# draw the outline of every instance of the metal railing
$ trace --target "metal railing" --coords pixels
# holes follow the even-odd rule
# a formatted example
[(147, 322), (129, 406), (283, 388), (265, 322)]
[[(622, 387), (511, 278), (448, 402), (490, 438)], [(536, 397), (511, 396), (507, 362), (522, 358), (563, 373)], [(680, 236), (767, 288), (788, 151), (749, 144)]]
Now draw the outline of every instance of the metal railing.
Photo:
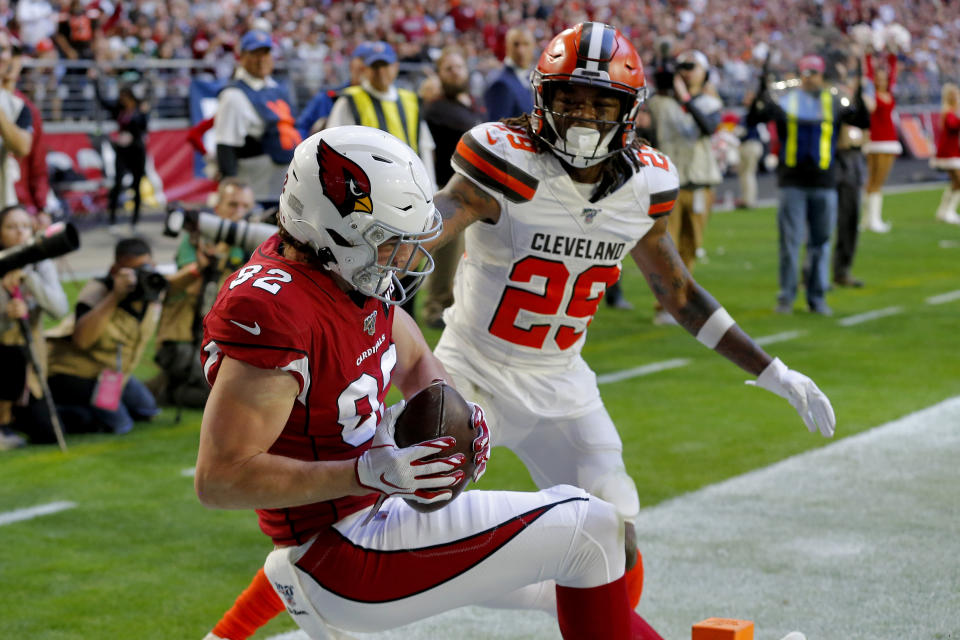
[[(139, 98), (147, 100), (151, 106), (151, 118), (180, 120), (189, 118), (189, 92), (192, 79), (227, 80), (235, 67), (232, 60), (223, 60), (213, 63), (191, 60), (131, 60), (105, 65), (88, 61), (49, 61), (32, 59), (25, 61), (18, 87), (37, 105), (44, 122), (79, 121), (85, 122), (102, 120), (105, 115), (96, 99), (91, 69), (97, 69), (101, 94), (108, 99), (115, 99), (121, 85), (130, 84)], [(302, 109), (320, 87), (314, 74), (308, 83), (303, 63), (278, 61), (273, 76), (290, 88), (295, 108)], [(416, 90), (429, 65), (401, 63), (397, 85)], [(344, 68), (336, 71), (335, 77), (326, 78), (323, 86), (340, 84), (346, 80), (348, 70)]]

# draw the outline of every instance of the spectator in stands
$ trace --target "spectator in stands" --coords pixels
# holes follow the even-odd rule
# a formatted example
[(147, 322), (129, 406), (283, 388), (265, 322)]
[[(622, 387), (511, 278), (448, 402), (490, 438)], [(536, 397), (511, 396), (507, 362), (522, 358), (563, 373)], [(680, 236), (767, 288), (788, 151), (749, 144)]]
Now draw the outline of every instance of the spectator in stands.
[[(17, 159), (25, 157), (30, 151), (33, 138), (32, 114), (23, 101), (2, 84), (0, 84), (0, 207), (17, 204), (15, 184), (19, 177), (19, 167)], [(19, 64), (14, 53), (14, 47), (19, 45), (6, 30), (0, 30), (0, 81), (10, 73), (12, 66)]]
[[(668, 220), (668, 230), (688, 271), (693, 272), (713, 203), (713, 186), (722, 182), (722, 175), (711, 147), (711, 136), (720, 124), (723, 104), (708, 83), (709, 63), (705, 55), (698, 50), (688, 50), (677, 56), (677, 70), (673, 79), (673, 90), (653, 97), (647, 102), (655, 124), (659, 147), (676, 165), (679, 176), (679, 192), (675, 207)], [(654, 324), (676, 324), (676, 320), (657, 303)]]
[(220, 94), (214, 122), (217, 161), (221, 178), (238, 177), (250, 185), (258, 202), (265, 208), (276, 207), (287, 168), (295, 148), (302, 138), (296, 128), (292, 101), (286, 88), (278, 84), (271, 76), (274, 66), (271, 35), (261, 30), (250, 30), (241, 37), (239, 59), (233, 78)]
[[(434, 158), (435, 142), (421, 112), (419, 99), (415, 92), (394, 86), (398, 71), (396, 52), (388, 42), (381, 41), (372, 43), (364, 62), (367, 67), (362, 85), (347, 87), (334, 104), (327, 122), (327, 128), (346, 125), (361, 125), (380, 129), (395, 136), (410, 146), (423, 161), (431, 181), (431, 188), (436, 189)], [(402, 308), (415, 318), (414, 299), (412, 295)]]
[[(424, 116), (436, 144), (436, 177), (439, 185), (444, 185), (454, 173), (450, 162), (461, 136), (483, 120), (482, 113), (468, 92), (469, 74), (464, 56), (459, 48), (445, 48), (436, 62), (436, 71), (440, 84), (442, 95), (439, 99), (427, 103), (424, 108)], [(432, 254), (434, 258), (434, 271), (427, 279), (425, 286), (426, 299), (423, 306), (424, 321), (427, 326), (433, 328), (443, 328), (442, 312), (453, 303), (453, 278), (463, 250), (462, 235)]]
[(68, 11), (62, 13), (59, 17), (57, 32), (53, 36), (62, 56), (72, 61), (92, 59), (92, 49), (94, 37), (94, 22), (88, 14), (83, 0), (71, 0)]
[(802, 84), (774, 100), (763, 85), (750, 109), (748, 125), (772, 120), (776, 123), (781, 144), (778, 168), (778, 182), (780, 189), (778, 213), (779, 245), (779, 291), (775, 311), (790, 315), (797, 293), (800, 246), (806, 240), (810, 269), (805, 271), (807, 307), (813, 313), (829, 316), (832, 312), (825, 299), (829, 284), (830, 238), (836, 223), (837, 196), (836, 185), (837, 164), (835, 160), (837, 136), (843, 122), (865, 129), (869, 124), (869, 116), (863, 104), (859, 81), (852, 101), (845, 107), (824, 84), (825, 61), (819, 55), (807, 55), (797, 64)]
[(960, 215), (957, 211), (957, 207), (960, 202), (960, 87), (953, 83), (947, 83), (943, 85), (940, 121), (940, 135), (938, 139), (936, 155), (931, 161), (931, 167), (947, 172), (949, 180), (936, 213), (936, 219), (943, 222), (960, 225)]
[[(156, 341), (158, 345), (155, 360), (162, 373), (148, 384), (160, 404), (202, 408), (209, 393), (197, 356), (202, 330), (202, 320), (212, 305), (226, 277), (242, 266), (250, 258), (243, 249), (223, 243), (213, 244), (204, 240), (197, 232), (183, 236), (175, 258), (177, 272), (169, 278), (170, 288), (165, 296)], [(218, 186), (213, 213), (226, 220), (239, 221), (248, 216), (254, 207), (254, 194), (249, 185), (237, 178), (225, 178)]]
[(507, 31), (505, 42), (506, 54), (502, 68), (493, 75), (484, 93), (484, 101), (487, 111), (487, 119), (492, 121), (504, 118), (516, 117), (532, 111), (533, 103), (530, 81), (531, 66), (536, 52), (534, 38), (530, 31), (522, 27), (513, 27)]
[(132, 375), (156, 329), (161, 307), (159, 300), (166, 286), (166, 279), (153, 270), (153, 259), (150, 247), (141, 237), (120, 239), (115, 246), (115, 260), (106, 277), (89, 280), (78, 296), (74, 314), (51, 332), (49, 364), (49, 385), (65, 430), (72, 433), (105, 431), (120, 434), (129, 432), (137, 420), (149, 420), (159, 412), (154, 397), (141, 381)]
[[(3, 274), (0, 289), (0, 351), (2, 362), (0, 390), (0, 450), (21, 446), (26, 441), (17, 431), (27, 434), (32, 442), (49, 442), (53, 440), (53, 432), (48, 413), (42, 400), (42, 388), (35, 371), (27, 368), (28, 360), (22, 349), (26, 342), (19, 319), (26, 318), (31, 335), (34, 353), (42, 367), (46, 365), (46, 350), (42, 332), (42, 317), (45, 313), (54, 318), (60, 318), (68, 312), (68, 301), (59, 280), (55, 266), (51, 260), (43, 260)], [(24, 244), (32, 239), (34, 230), (33, 219), (22, 206), (14, 205), (0, 210), (0, 250)]]
[(46, 157), (47, 149), (43, 137), (43, 129), (41, 117), (38, 108), (16, 87), (23, 67), (24, 48), (12, 38), (12, 59), (0, 81), (0, 86), (3, 90), (11, 92), (18, 98), (22, 100), (31, 117), (33, 132), (29, 153), (19, 160), (19, 179), (15, 184), (16, 197), (20, 205), (34, 217), (34, 225), (37, 230), (44, 228), (51, 223), (49, 212), (58, 208), (55, 198), (51, 195)]
[(30, 55), (34, 54), (39, 43), (54, 36), (57, 29), (57, 16), (48, 0), (17, 0), (15, 10), (16, 20), (19, 26), (19, 37), (25, 48)]
[(865, 57), (865, 69), (867, 77), (872, 81), (875, 89), (873, 97), (865, 96), (864, 100), (870, 115), (870, 140), (863, 147), (867, 162), (866, 206), (864, 228), (877, 233), (887, 233), (890, 229), (890, 225), (882, 220), (882, 188), (896, 159), (903, 151), (893, 119), (893, 112), (896, 103), (893, 94), (897, 73), (897, 56), (890, 51), (886, 57), (886, 67), (878, 67), (872, 54), (867, 53)]
[(121, 193), (124, 189), (124, 180), (128, 175), (132, 178), (133, 202), (132, 216), (130, 222), (130, 232), (136, 232), (142, 206), (141, 182), (146, 173), (147, 152), (146, 143), (150, 105), (146, 102), (139, 99), (130, 85), (121, 86), (116, 100), (110, 100), (103, 97), (98, 80), (98, 72), (95, 67), (90, 69), (98, 101), (116, 123), (117, 129), (111, 141), (115, 156), (113, 184), (109, 193), (109, 223), (114, 234), (119, 232), (116, 215)]
[(356, 46), (351, 55), (349, 65), (350, 78), (347, 83), (321, 88), (306, 105), (297, 120), (296, 126), (302, 137), (305, 138), (325, 128), (327, 119), (333, 107), (334, 101), (340, 97), (340, 93), (349, 86), (358, 86), (362, 84), (366, 71), (365, 59), (369, 52), (370, 43), (364, 42)]

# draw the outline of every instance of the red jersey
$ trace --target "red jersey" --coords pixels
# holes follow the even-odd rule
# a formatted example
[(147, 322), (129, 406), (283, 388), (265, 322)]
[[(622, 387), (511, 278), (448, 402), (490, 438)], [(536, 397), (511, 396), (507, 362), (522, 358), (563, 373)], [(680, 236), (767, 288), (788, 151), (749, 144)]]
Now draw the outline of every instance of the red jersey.
[[(381, 413), (397, 357), (392, 335), (393, 308), (377, 300), (342, 291), (326, 271), (286, 259), (279, 254), (280, 238), (276, 235), (261, 245), (247, 264), (225, 281), (217, 300), (205, 318), (202, 360), (208, 383), (213, 384), (224, 355), (260, 368), (287, 370), (299, 382), (299, 393), (281, 434), (268, 452), (301, 460), (340, 460), (358, 457), (369, 445)], [(375, 502), (376, 493), (286, 508), (257, 510), (261, 529), (279, 545), (300, 544), (344, 517)]]
[[(898, 141), (897, 131), (893, 118), (893, 113), (895, 106), (895, 100), (892, 93), (896, 82), (897, 70), (897, 59), (895, 54), (889, 53), (887, 57), (887, 66), (888, 84), (886, 97), (882, 97), (879, 93), (875, 95), (876, 107), (870, 118), (870, 138), (871, 142), (890, 141)], [(868, 54), (866, 58), (866, 75), (872, 82), (874, 79), (873, 56)]]
[(941, 131), (937, 143), (936, 158), (960, 158), (960, 119), (956, 112), (946, 112), (941, 115)]

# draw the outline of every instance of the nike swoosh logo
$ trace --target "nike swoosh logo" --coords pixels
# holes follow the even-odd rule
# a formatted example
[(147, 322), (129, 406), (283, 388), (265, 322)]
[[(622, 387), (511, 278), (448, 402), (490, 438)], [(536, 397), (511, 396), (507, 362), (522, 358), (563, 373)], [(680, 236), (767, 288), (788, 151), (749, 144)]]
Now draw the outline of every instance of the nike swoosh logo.
[(244, 325), (234, 320), (230, 320), (230, 322), (250, 333), (253, 335), (260, 335), (261, 330), (257, 321), (253, 326)]
[(497, 142), (497, 139), (492, 136), (489, 130), (485, 131), (489, 143), (494, 146)]

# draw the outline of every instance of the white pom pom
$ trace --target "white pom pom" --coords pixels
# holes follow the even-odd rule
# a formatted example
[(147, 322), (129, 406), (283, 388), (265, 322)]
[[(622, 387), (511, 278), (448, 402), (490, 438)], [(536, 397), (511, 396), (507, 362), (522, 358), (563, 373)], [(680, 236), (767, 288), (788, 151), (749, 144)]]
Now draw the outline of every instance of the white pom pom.
[(899, 24), (894, 23), (887, 26), (885, 30), (885, 38), (888, 48), (894, 51), (905, 51), (909, 50), (911, 43), (911, 36), (908, 30)]
[(872, 44), (875, 51), (882, 51), (885, 45), (886, 38), (885, 37), (885, 33), (883, 29), (872, 30)]
[(869, 46), (872, 42), (873, 33), (871, 27), (864, 23), (860, 23), (853, 26), (850, 30), (850, 34), (854, 42), (864, 47)]

